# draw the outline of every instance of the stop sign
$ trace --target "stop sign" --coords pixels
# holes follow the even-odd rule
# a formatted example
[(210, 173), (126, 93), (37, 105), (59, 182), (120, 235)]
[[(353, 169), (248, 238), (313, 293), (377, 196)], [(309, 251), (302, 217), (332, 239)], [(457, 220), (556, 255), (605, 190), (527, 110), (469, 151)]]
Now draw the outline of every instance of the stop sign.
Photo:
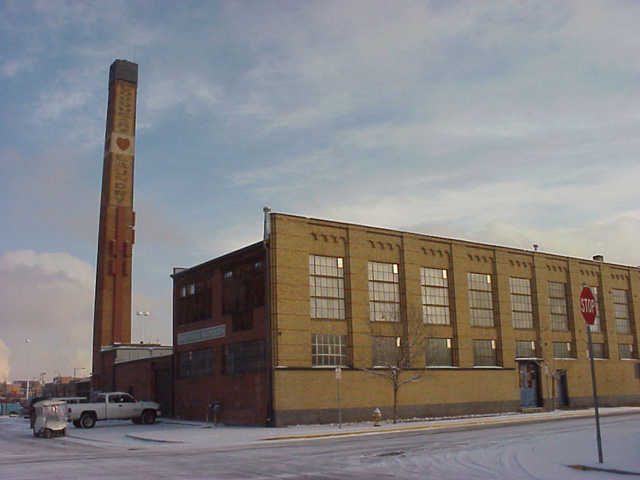
[(593, 325), (596, 317), (597, 311), (596, 301), (591, 290), (589, 286), (583, 286), (580, 296), (580, 309), (583, 317), (587, 325)]

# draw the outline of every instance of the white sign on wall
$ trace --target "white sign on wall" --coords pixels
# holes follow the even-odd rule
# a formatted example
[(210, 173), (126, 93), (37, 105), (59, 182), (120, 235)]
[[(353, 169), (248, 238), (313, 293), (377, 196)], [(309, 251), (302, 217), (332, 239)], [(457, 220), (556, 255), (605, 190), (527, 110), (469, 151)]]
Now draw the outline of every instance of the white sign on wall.
[(178, 334), (177, 339), (177, 344), (181, 345), (225, 337), (225, 325), (219, 325), (214, 327)]

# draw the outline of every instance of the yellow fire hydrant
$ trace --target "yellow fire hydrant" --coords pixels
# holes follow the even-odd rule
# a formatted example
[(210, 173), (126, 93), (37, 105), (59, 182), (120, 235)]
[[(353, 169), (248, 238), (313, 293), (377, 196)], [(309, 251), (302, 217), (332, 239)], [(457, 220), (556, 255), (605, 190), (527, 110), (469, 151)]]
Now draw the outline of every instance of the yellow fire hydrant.
[(376, 427), (382, 426), (381, 425), (382, 415), (379, 409), (377, 408), (376, 408), (373, 413), (373, 418), (374, 422), (373, 426)]

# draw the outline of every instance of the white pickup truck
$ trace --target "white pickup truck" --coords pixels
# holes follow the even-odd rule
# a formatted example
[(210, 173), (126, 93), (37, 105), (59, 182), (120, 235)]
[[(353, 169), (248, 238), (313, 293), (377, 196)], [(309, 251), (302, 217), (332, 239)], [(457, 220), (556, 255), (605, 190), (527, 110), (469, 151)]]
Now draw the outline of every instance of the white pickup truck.
[(153, 424), (158, 416), (160, 415), (159, 404), (154, 402), (144, 401), (136, 401), (131, 395), (121, 392), (109, 392), (99, 394), (95, 402), (88, 403), (68, 404), (68, 414), (69, 420), (78, 428), (90, 428), (94, 427), (96, 421), (117, 419), (126, 420), (132, 420), (134, 423)]

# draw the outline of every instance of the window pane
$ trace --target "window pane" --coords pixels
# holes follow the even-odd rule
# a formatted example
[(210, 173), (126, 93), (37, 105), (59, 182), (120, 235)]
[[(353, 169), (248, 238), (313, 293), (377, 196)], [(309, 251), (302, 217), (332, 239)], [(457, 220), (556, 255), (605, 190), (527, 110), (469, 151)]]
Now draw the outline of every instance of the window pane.
[(551, 329), (557, 331), (569, 331), (567, 304), (566, 299), (566, 288), (564, 283), (548, 282)]
[(560, 359), (565, 358), (573, 358), (572, 348), (570, 343), (566, 342), (553, 342), (553, 350), (554, 358)]
[(606, 358), (605, 353), (604, 344), (602, 343), (592, 343), (592, 347), (593, 357), (595, 359), (602, 359)]
[(312, 334), (311, 338), (312, 356), (312, 366), (346, 366), (347, 362), (347, 350), (346, 335), (330, 334)]
[(225, 374), (230, 375), (240, 375), (255, 372), (264, 371), (266, 367), (265, 342), (262, 340), (258, 341), (244, 342), (227, 345), (224, 348), (224, 366)]
[(633, 346), (632, 344), (619, 344), (618, 346), (619, 354), (619, 358), (622, 359), (634, 359), (635, 357), (634, 353)]
[(345, 306), (344, 273), (342, 258), (311, 255), (309, 256), (310, 278), (310, 312), (311, 318), (345, 319)]
[(213, 375), (213, 349), (210, 348), (206, 349), (178, 353), (178, 378), (195, 378), (209, 376)]
[(368, 262), (369, 293), (370, 321), (400, 321), (400, 316), (399, 268), (397, 264), (393, 264), (374, 262)]
[(490, 327), (494, 326), (494, 321), (493, 300), (491, 282), (491, 276), (484, 274), (468, 273), (469, 302), (470, 310), (470, 322), (472, 326), (483, 326)]
[(452, 343), (451, 339), (447, 338), (428, 338), (426, 341), (425, 351), (426, 365), (427, 367), (442, 366), (453, 366)]
[(631, 327), (628, 304), (628, 293), (624, 290), (613, 290), (612, 294), (614, 302), (614, 315), (617, 333), (622, 334), (631, 334)]
[(372, 366), (398, 366), (402, 361), (402, 354), (399, 337), (372, 337)]
[(512, 324), (514, 328), (534, 329), (533, 318), (533, 312), (530, 279), (510, 278), (511, 307), (512, 309)]
[(534, 341), (516, 341), (516, 358), (536, 358), (537, 356), (536, 346)]
[(488, 340), (485, 339), (481, 340), (473, 340), (473, 344), (474, 366), (497, 366), (497, 359), (496, 344), (495, 340)]
[(447, 271), (442, 269), (436, 269), (421, 267), (422, 294), (423, 314), (423, 322), (430, 324), (450, 324), (449, 296)]

